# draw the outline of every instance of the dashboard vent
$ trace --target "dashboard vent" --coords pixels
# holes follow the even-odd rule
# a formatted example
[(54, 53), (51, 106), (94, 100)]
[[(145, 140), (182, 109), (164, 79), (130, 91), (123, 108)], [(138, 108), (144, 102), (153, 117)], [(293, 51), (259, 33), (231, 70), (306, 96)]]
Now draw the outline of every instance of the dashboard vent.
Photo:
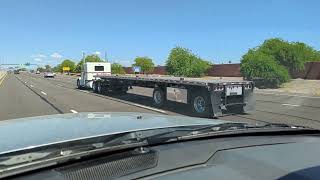
[(112, 179), (123, 176), (140, 171), (155, 167), (157, 164), (157, 154), (155, 151), (151, 151), (143, 153), (138, 153), (134, 151), (133, 152), (117, 154), (106, 157), (104, 157), (97, 159), (90, 160), (56, 169), (59, 172), (67, 179), (72, 180), (87, 180), (91, 179), (93, 180)]

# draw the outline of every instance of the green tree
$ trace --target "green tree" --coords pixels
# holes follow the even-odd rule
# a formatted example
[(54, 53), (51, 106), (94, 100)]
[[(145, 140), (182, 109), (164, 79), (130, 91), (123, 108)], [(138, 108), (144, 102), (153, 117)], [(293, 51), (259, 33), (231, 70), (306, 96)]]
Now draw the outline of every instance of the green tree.
[(117, 63), (113, 63), (111, 66), (111, 70), (112, 74), (125, 74), (125, 71), (123, 67), (121, 67), (123, 66)]
[(180, 47), (177, 47), (172, 49), (166, 62), (167, 70), (169, 74), (177, 76), (198, 77), (204, 76), (206, 72), (211, 65), (209, 62), (202, 59), (194, 54), (188, 49)]
[(37, 71), (41, 72), (45, 72), (45, 68), (41, 67), (39, 67), (38, 66)]
[(51, 71), (52, 69), (50, 65), (45, 65), (45, 71)]
[[(103, 61), (98, 55), (92, 54), (94, 55), (89, 55), (85, 57), (85, 61), (88, 62), (103, 62)], [(75, 71), (77, 72), (81, 72), (83, 68), (83, 65), (84, 61), (82, 58), (80, 61), (76, 66)]]
[(93, 55), (89, 55), (85, 57), (85, 61), (88, 62), (103, 62), (103, 61), (98, 55), (94, 54)]
[(52, 68), (53, 72), (62, 72), (62, 69), (61, 64), (56, 65), (53, 69)]
[(289, 71), (299, 70), (303, 70), (305, 62), (312, 61), (320, 61), (320, 53), (315, 50), (311, 47), (301, 42), (291, 42), (285, 41), (279, 38), (273, 38), (271, 39), (265, 40), (263, 44), (257, 48), (257, 51), (260, 51), (266, 54), (273, 56), (277, 62), (284, 66), (288, 68)]
[(276, 84), (278, 85), (289, 80), (289, 72), (293, 72), (298, 71), (304, 69), (305, 62), (312, 61), (320, 61), (320, 53), (311, 47), (301, 42), (290, 42), (283, 40), (279, 38), (266, 39), (260, 46), (250, 50), (242, 57), (241, 64), (241, 71), (244, 76), (248, 78), (258, 77), (269, 81), (272, 79), (276, 79)]
[(260, 51), (254, 50), (249, 50), (248, 53), (243, 56), (241, 62), (241, 72), (244, 76), (246, 79), (250, 79), (251, 80), (257, 78), (261, 78), (271, 85), (275, 86), (279, 86), (281, 83), (286, 82), (289, 80), (289, 74), (287, 69), (283, 66), (276, 62), (275, 58)]
[(69, 67), (70, 68), (70, 72), (74, 72), (76, 67), (76, 65), (74, 61), (67, 59), (66, 59), (60, 64), (59, 68), (61, 69), (59, 69), (62, 73), (63, 67)]
[(151, 58), (147, 57), (137, 57), (137, 59), (136, 57), (134, 61), (136, 62), (131, 66), (137, 66), (141, 68), (142, 73), (152, 73), (154, 69), (154, 64)]

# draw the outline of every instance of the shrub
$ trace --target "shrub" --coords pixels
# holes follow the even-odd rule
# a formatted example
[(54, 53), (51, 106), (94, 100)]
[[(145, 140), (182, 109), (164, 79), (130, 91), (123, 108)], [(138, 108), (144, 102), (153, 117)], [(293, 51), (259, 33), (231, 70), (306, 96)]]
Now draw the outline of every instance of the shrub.
[(210, 66), (210, 63), (201, 59), (201, 58), (195, 55), (189, 50), (184, 48), (178, 47), (172, 49), (169, 55), (168, 59), (166, 63), (168, 73), (172, 75), (178, 76), (195, 77), (199, 77), (204, 76), (206, 72)]
[(131, 66), (137, 66), (141, 68), (142, 73), (152, 73), (154, 69), (154, 64), (151, 58), (147, 57), (139, 57), (135, 58), (135, 63)]
[(121, 67), (123, 66), (117, 63), (113, 63), (111, 66), (111, 70), (112, 74), (125, 74), (125, 71), (123, 67)]
[(283, 83), (288, 81), (290, 79), (288, 71), (285, 67), (276, 62), (275, 58), (273, 56), (269, 55), (268, 55), (257, 50), (250, 50), (247, 54), (242, 57), (241, 64), (241, 72), (244, 76), (246, 79), (253, 80), (258, 78), (259, 79), (263, 79), (267, 83), (268, 83), (273, 86), (278, 86)]

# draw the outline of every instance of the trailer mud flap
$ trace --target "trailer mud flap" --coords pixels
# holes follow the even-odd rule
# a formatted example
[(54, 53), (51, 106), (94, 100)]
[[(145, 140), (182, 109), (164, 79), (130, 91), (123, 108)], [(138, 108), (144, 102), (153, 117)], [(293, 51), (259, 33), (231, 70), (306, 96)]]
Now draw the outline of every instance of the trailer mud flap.
[(221, 98), (222, 92), (215, 92), (211, 91), (210, 94), (212, 107), (213, 117), (214, 117), (222, 116), (221, 103), (222, 105), (221, 101)]
[(243, 108), (243, 112), (246, 113), (253, 113), (251, 112), (255, 111), (255, 101), (256, 103), (255, 99), (254, 94), (252, 89), (245, 89), (244, 91), (244, 95), (242, 96), (244, 96), (243, 100), (245, 104), (245, 106)]

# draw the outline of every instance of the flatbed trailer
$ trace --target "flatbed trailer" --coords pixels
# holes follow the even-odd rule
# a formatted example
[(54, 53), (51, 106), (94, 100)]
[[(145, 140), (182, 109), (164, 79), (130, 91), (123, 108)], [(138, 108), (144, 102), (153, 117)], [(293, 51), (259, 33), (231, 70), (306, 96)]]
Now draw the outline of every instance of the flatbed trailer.
[(189, 105), (196, 116), (203, 117), (209, 117), (207, 116), (216, 117), (221, 116), (226, 113), (249, 113), (255, 109), (255, 100), (253, 94), (254, 84), (250, 81), (239, 81), (217, 80), (211, 80), (177, 77), (169, 77), (138, 75), (140, 76), (118, 75), (108, 75), (98, 74), (94, 76), (92, 88), (94, 92), (104, 94), (112, 93), (119, 94), (125, 94), (131, 86), (136, 86), (149, 88), (153, 88), (153, 97), (152, 97), (154, 106), (161, 107), (165, 105), (168, 100)]

